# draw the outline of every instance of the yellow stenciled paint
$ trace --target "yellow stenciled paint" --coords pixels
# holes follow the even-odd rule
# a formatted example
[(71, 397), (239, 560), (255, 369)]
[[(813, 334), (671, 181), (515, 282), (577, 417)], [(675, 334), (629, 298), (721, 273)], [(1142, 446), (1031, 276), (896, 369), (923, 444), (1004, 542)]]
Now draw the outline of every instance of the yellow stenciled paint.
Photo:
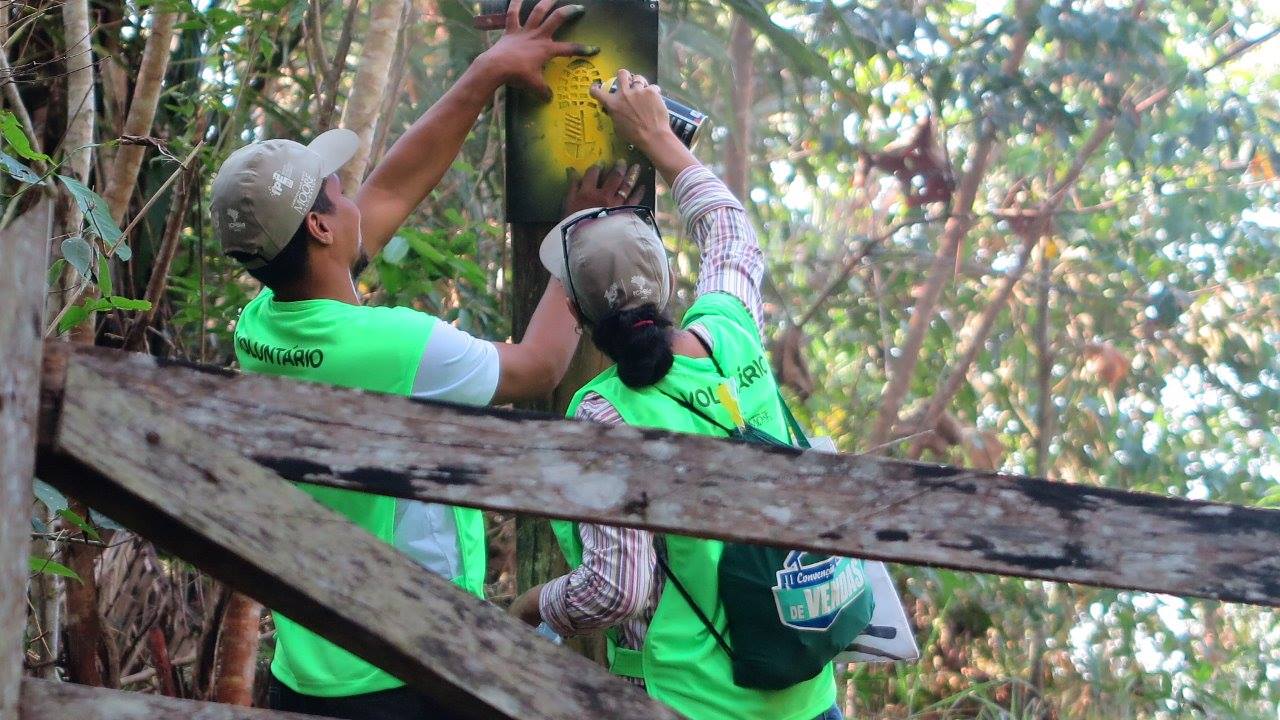
[(553, 92), (553, 99), (533, 114), (532, 122), (541, 131), (538, 136), (539, 153), (551, 161), (552, 166), (572, 168), (581, 173), (594, 164), (615, 162), (626, 156), (627, 146), (614, 136), (612, 123), (589, 92), (591, 85), (598, 82), (607, 88), (621, 64), (618, 59), (602, 53), (591, 58), (555, 58), (548, 65), (545, 76)]

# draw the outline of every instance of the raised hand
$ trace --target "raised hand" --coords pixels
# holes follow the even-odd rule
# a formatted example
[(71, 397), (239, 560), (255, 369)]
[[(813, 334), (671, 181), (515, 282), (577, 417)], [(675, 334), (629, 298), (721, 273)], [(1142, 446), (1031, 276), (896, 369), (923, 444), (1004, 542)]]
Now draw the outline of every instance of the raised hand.
[(697, 164), (697, 160), (672, 131), (667, 110), (658, 86), (650, 84), (643, 76), (635, 75), (623, 68), (617, 72), (617, 90), (611, 93), (600, 84), (591, 86), (590, 93), (612, 120), (617, 134), (645, 154), (668, 183), (672, 183), (685, 168)]
[(554, 40), (553, 36), (565, 23), (582, 15), (586, 11), (582, 5), (566, 5), (553, 10), (557, 0), (542, 0), (534, 7), (525, 23), (521, 24), (520, 15), (522, 0), (511, 0), (506, 15), (505, 31), (502, 37), (478, 59), (490, 65), (504, 83), (532, 91), (549, 101), (553, 93), (542, 76), (546, 62), (555, 57), (596, 55), (600, 48)]
[(611, 93), (601, 85), (594, 85), (590, 90), (592, 97), (596, 99), (611, 119), (618, 135), (628, 142), (644, 150), (651, 140), (659, 136), (672, 135), (667, 112), (659, 86), (650, 84), (643, 76), (634, 74), (625, 69), (620, 69), (617, 74), (617, 90)]

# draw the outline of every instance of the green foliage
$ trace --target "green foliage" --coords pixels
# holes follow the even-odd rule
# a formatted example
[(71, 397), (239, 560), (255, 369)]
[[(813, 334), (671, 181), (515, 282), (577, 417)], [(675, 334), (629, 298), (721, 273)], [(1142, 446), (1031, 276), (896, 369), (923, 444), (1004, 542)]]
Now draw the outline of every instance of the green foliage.
[(0, 110), (0, 134), (8, 145), (22, 158), (40, 162), (48, 162), (51, 158), (43, 153), (36, 151), (32, 146), (30, 140), (26, 135), (18, 118), (11, 112), (7, 110)]
[(37, 556), (29, 556), (29, 570), (34, 574), (46, 574), (64, 577), (76, 580), (78, 582), (83, 582), (78, 574), (71, 569), (61, 564), (50, 559)]

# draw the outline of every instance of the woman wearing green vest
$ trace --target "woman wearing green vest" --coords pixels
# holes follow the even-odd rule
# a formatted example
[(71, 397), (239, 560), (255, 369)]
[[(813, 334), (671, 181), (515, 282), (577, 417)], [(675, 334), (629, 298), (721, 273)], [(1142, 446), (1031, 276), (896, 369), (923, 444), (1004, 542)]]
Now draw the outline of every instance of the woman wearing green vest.
[[(569, 416), (610, 424), (626, 424), (719, 436), (742, 421), (782, 439), (788, 436), (774, 378), (764, 354), (760, 286), (765, 262), (744, 210), (720, 180), (700, 164), (671, 131), (658, 87), (622, 70), (614, 94), (593, 87), (592, 93), (612, 118), (618, 133), (645, 153), (671, 187), (684, 222), (701, 249), (701, 269), (694, 302), (677, 327), (668, 313), (673, 278), (658, 231), (646, 209), (626, 206), (588, 210), (570, 216), (548, 235), (541, 248), (542, 262), (565, 287), (578, 322), (615, 365), (587, 384), (572, 401)], [(543, 623), (564, 637), (608, 628), (610, 667), (616, 673), (645, 686), (650, 695), (694, 720), (839, 720), (833, 671), (829, 665), (814, 677), (776, 692), (744, 688), (733, 683), (730, 658), (707, 626), (724, 636), (728, 625), (718, 595), (717, 564), (724, 545), (720, 542), (589, 524), (557, 523), (556, 532), (573, 571), (517, 598), (510, 611), (531, 624)], [(683, 593), (658, 569), (660, 557), (683, 588)]]

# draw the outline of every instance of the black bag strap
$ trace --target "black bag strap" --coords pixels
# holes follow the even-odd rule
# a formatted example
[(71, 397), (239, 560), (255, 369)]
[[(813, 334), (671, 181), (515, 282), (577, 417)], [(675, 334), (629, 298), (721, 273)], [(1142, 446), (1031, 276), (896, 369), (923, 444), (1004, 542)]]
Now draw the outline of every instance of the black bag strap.
[[(792, 446), (810, 450), (811, 445), (806, 435), (793, 414), (779, 389), (778, 394), (778, 401), (790, 434)], [(716, 370), (717, 374), (726, 379), (728, 378), (716, 359), (711, 347), (698, 331), (689, 331), (703, 348)], [(681, 404), (690, 409), (705, 419), (709, 419), (702, 413), (693, 408), (687, 403), (677, 400)], [(709, 421), (714, 424), (732, 435), (732, 432), (724, 428), (714, 421)], [(702, 329), (708, 333), (707, 327), (703, 324)]]
[(733, 652), (725, 639), (714, 626), (712, 622), (674, 574), (665, 559), (665, 541), (655, 548), (655, 557), (660, 568), (669, 579), (704, 626), (716, 640), (718, 644), (732, 660)]
[(735, 437), (736, 429), (726, 427), (706, 413), (692, 404), (681, 398), (665, 391), (655, 386), (658, 392), (715, 427), (724, 432), (731, 437)]

